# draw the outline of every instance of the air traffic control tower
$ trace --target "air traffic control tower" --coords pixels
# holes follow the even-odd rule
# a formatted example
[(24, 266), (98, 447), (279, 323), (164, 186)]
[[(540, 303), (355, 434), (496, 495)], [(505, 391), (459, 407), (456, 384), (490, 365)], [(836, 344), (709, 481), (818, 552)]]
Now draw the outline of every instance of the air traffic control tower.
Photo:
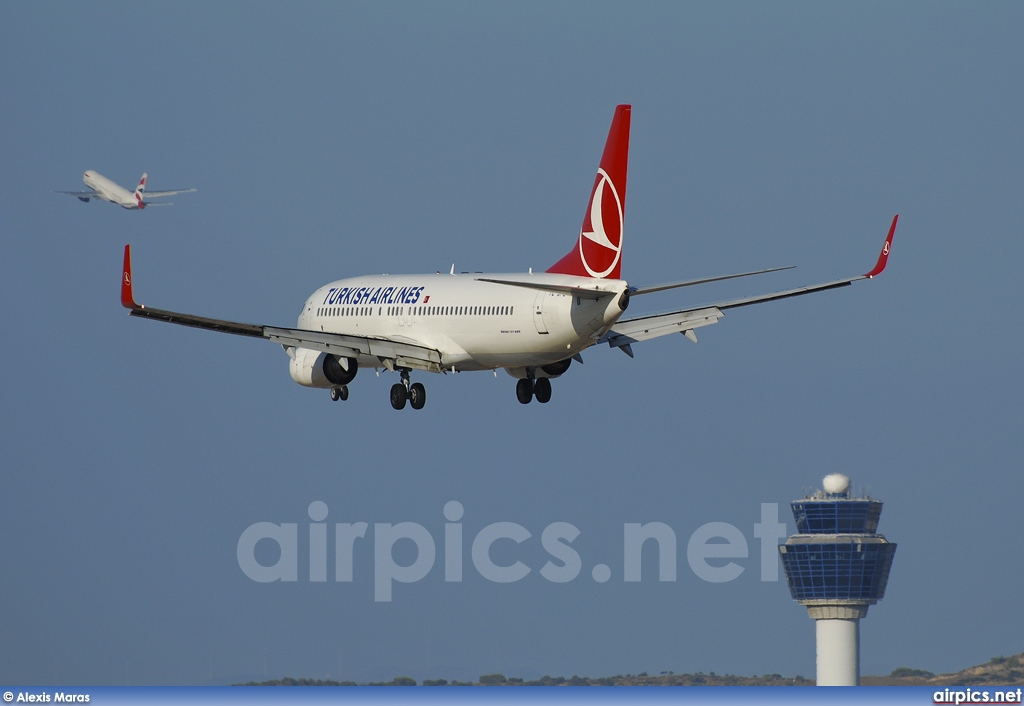
[(797, 530), (779, 549), (792, 598), (808, 609), (809, 617), (816, 621), (817, 686), (855, 686), (859, 684), (859, 620), (866, 616), (869, 606), (883, 598), (896, 546), (876, 531), (883, 506), (881, 500), (851, 497), (849, 479), (840, 473), (824, 477), (823, 490), (791, 504)]

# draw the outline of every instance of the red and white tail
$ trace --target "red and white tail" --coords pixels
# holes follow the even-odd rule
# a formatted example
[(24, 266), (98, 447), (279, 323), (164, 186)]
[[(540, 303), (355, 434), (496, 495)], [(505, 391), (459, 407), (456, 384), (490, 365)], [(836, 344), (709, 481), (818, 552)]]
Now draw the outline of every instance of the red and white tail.
[(626, 192), (631, 105), (618, 105), (615, 110), (613, 119), (578, 240), (573, 249), (546, 272), (596, 278), (620, 279)]
[(144, 201), (146, 183), (148, 174), (144, 173), (141, 178), (137, 188), (134, 193), (138, 208), (143, 209), (146, 205)]

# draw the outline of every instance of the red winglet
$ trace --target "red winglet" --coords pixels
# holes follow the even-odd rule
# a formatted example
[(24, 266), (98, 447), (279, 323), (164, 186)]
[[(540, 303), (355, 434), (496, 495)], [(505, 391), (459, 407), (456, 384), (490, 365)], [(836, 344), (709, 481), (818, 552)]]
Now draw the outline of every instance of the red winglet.
[(141, 308), (134, 300), (131, 273), (131, 264), (130, 245), (126, 245), (124, 253), (123, 269), (121, 285), (121, 303), (125, 308), (132, 309), (137, 309)]
[(886, 239), (874, 269), (865, 275), (866, 278), (872, 278), (878, 275), (885, 269), (890, 251), (892, 241), (897, 224), (898, 214), (895, 215)]

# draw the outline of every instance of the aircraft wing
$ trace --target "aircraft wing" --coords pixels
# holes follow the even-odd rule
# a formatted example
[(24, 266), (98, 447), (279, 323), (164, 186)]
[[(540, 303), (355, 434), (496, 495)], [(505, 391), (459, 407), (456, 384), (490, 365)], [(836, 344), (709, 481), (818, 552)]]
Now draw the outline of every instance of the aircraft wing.
[(163, 197), (185, 193), (196, 192), (197, 188), (191, 188), (187, 189), (168, 190), (156, 191), (146, 191), (144, 195), (144, 199)]
[(886, 265), (898, 219), (898, 214), (893, 221), (875, 266), (870, 272), (855, 277), (766, 294), (726, 301), (701, 307), (635, 318), (617, 322), (599, 342), (620, 348), (628, 355), (633, 356), (630, 344), (673, 333), (681, 333), (696, 342), (694, 329), (716, 323), (724, 314), (724, 310), (792, 297), (848, 286), (858, 280), (869, 279), (881, 274)]
[(384, 367), (391, 369), (403, 367), (441, 373), (441, 356), (437, 350), (411, 343), (386, 339), (235, 322), (152, 308), (137, 304), (134, 299), (131, 269), (130, 247), (126, 245), (125, 249), (121, 291), (121, 303), (133, 316), (225, 333), (269, 340), (285, 346), (301, 347), (346, 356), (364, 355), (378, 358)]
[(80, 199), (102, 198), (98, 191), (52, 191), (55, 193), (70, 195), (74, 196)]
[(598, 343), (607, 343), (611, 347), (619, 347), (631, 357), (633, 356), (631, 344), (673, 333), (682, 333), (695, 341), (693, 329), (716, 323), (724, 315), (718, 307), (711, 306), (697, 309), (684, 310), (626, 320), (617, 322)]

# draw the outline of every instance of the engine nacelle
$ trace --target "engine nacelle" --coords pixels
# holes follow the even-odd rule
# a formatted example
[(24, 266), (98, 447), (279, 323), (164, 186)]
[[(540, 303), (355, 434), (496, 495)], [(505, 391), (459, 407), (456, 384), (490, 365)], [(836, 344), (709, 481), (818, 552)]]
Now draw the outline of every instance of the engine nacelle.
[(505, 369), (508, 374), (514, 378), (520, 379), (527, 378), (557, 378), (566, 372), (572, 363), (573, 358), (568, 358), (557, 362), (534, 368), (521, 367), (509, 368)]
[(297, 348), (290, 352), (289, 374), (295, 382), (306, 387), (321, 388), (332, 388), (350, 383), (354, 378), (358, 369), (357, 361), (352, 358), (348, 358), (309, 349)]
[(541, 369), (548, 377), (557, 377), (565, 373), (571, 365), (573, 358), (566, 358), (564, 360), (549, 364), (541, 367)]

